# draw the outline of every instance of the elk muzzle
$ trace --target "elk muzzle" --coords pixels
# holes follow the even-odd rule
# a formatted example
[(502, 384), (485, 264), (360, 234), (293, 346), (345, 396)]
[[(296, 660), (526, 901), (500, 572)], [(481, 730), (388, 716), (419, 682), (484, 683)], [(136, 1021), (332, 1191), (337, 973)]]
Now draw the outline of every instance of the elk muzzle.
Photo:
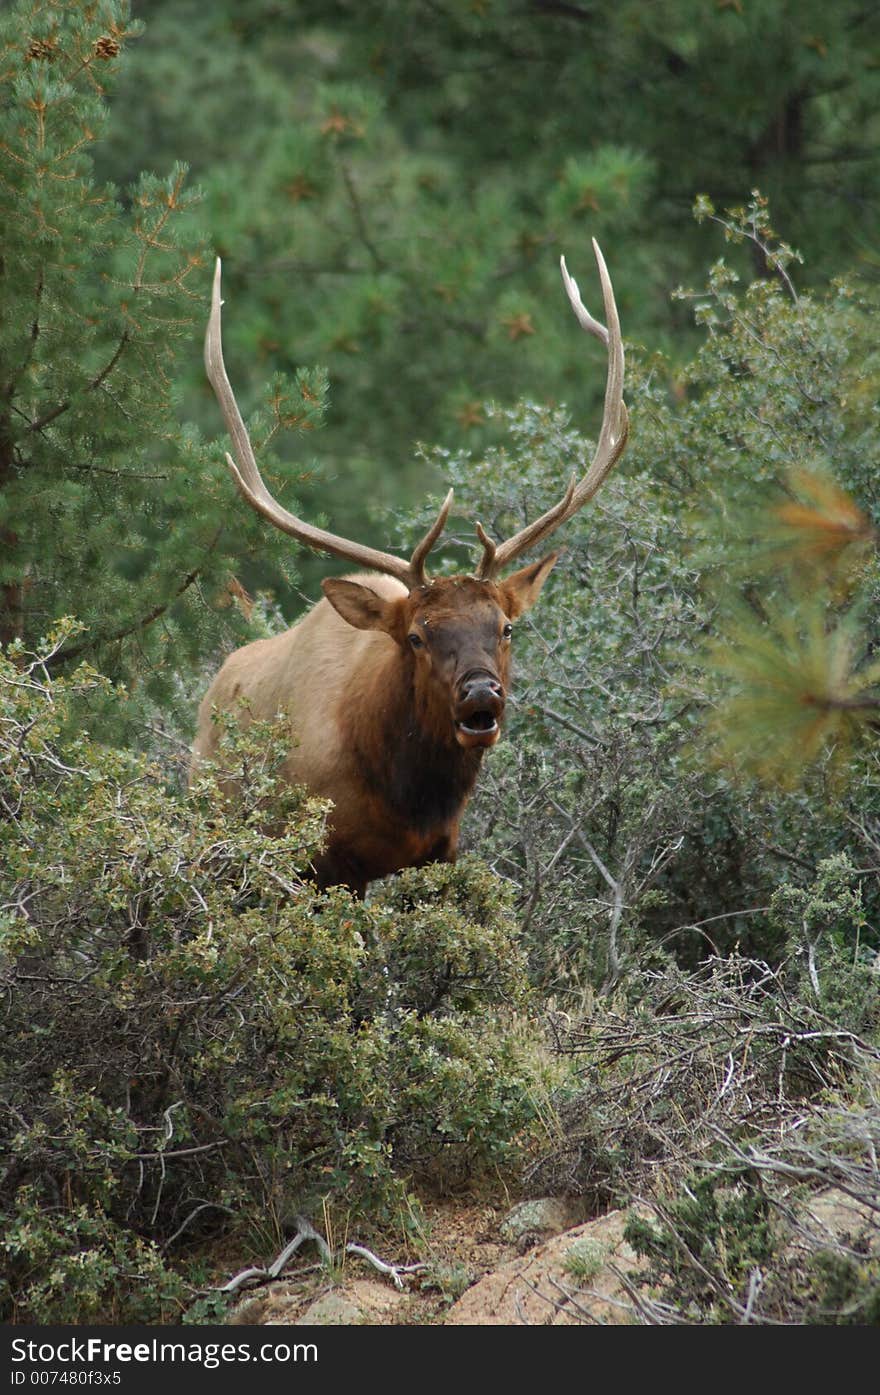
[(481, 673), (474, 675), (469, 675), (460, 683), (454, 716), (457, 742), (467, 748), (492, 746), (498, 740), (505, 707), (505, 695), (503, 686), (500, 681), (489, 674)]

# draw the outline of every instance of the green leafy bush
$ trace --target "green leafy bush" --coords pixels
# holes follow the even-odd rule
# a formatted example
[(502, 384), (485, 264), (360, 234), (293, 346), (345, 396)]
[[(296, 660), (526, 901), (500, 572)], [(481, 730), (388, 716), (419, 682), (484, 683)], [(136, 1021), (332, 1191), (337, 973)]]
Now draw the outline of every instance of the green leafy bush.
[(682, 1187), (682, 1193), (662, 1210), (663, 1224), (635, 1216), (628, 1221), (625, 1235), (636, 1251), (651, 1261), (643, 1282), (674, 1288), (676, 1301), (684, 1313), (694, 1316), (717, 1315), (719, 1320), (731, 1320), (723, 1299), (746, 1290), (750, 1275), (770, 1259), (772, 1248), (769, 1204), (759, 1187), (742, 1184), (738, 1178), (715, 1175), (692, 1176)]
[[(52, 681), (44, 662), (15, 648), (0, 661), (0, 859), (3, 891), (0, 930), (4, 1044), (0, 1072), (3, 1168), (0, 1191), (6, 1276), (0, 1296), (4, 1317), (25, 1320), (166, 1321), (187, 1302), (186, 1248), (231, 1226), (247, 1245), (276, 1244), (294, 1215), (333, 1200), (377, 1220), (393, 1214), (409, 1174), (435, 1169), (460, 1176), (505, 1158), (531, 1113), (529, 1071), (497, 1012), (523, 1003), (523, 963), (513, 943), (506, 896), (490, 873), (474, 862), (410, 873), (366, 905), (339, 889), (319, 897), (305, 875), (323, 835), (324, 807), (300, 789), (276, 788), (274, 771), (283, 754), (283, 732), (262, 724), (226, 731), (222, 766), (236, 778), (237, 798), (226, 799), (209, 770), (200, 774), (188, 799), (169, 789), (145, 758), (98, 745), (83, 726), (89, 700), (126, 701), (90, 669)], [(46, 652), (65, 640), (62, 625)]]

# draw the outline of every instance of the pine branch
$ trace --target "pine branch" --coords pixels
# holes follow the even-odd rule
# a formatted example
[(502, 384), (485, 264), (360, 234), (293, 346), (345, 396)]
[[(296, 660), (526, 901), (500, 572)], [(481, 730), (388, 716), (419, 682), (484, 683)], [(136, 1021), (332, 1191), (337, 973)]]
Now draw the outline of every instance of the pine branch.
[[(86, 387), (83, 391), (90, 392), (97, 390), (113, 370), (120, 358), (130, 338), (129, 332), (126, 328), (123, 332), (114, 354), (102, 370)], [(29, 432), (38, 432), (69, 409), (72, 404), (73, 398), (69, 398), (29, 425)]]
[(102, 646), (118, 642), (146, 629), (170, 609), (173, 604), (194, 584), (201, 574), (206, 559), (213, 551), (223, 530), (222, 524), (216, 531), (199, 565), (188, 573), (168, 599), (155, 607), (139, 620), (110, 635), (96, 635), (87, 639), (72, 649), (61, 650), (48, 659), (45, 666), (51, 671), (88, 652)]
[(39, 316), (44, 286), (44, 279), (43, 270), (41, 267), (35, 291), (35, 303), (34, 316), (31, 326), (28, 347), (20, 365), (14, 372), (7, 385), (3, 396), (7, 402), (12, 400), (15, 389), (28, 366), (32, 358), (40, 332)]
[(377, 248), (371, 236), (367, 227), (363, 209), (353, 177), (347, 163), (342, 161), (340, 167), (357, 229), (361, 240), (373, 261), (376, 270), (385, 270), (387, 265)]

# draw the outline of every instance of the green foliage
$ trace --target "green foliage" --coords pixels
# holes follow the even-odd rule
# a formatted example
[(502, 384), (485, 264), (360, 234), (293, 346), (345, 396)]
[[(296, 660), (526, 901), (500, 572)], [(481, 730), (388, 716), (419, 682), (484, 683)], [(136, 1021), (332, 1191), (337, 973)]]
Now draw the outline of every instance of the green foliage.
[[(562, 1140), (530, 1165), (530, 1184), (550, 1191), (584, 1195), (595, 1206), (617, 1205), (652, 1188), (658, 1173), (679, 1181), (699, 1157), (718, 1170), (717, 1139), (730, 1140), (730, 1153), (742, 1162), (746, 1139), (772, 1132), (782, 1114), (796, 1117), (813, 1103), (823, 1102), (864, 1067), (876, 1069), (878, 1024), (876, 978), (866, 966), (827, 953), (819, 966), (827, 987), (818, 995), (796, 952), (776, 971), (763, 962), (732, 955), (708, 960), (695, 971), (685, 972), (675, 966), (630, 970), (625, 983), (612, 998), (595, 1002), (579, 1017), (554, 1019), (557, 1051), (572, 1062), (574, 1075), (559, 1088), (556, 1104)], [(852, 1132), (856, 1141), (874, 1130), (856, 1119)]]
[[(642, 1236), (675, 1320), (875, 1313), (876, 1271), (839, 1250), (785, 1268), (771, 1167), (876, 1191), (876, 1094), (857, 1106), (847, 1094), (875, 1047), (880, 827), (873, 749), (877, 698), (878, 359), (870, 287), (829, 276), (874, 270), (878, 164), (876, 17), (854, 2), (704, 6), (690, 0), (577, 6), (257, 4), (152, 3), (144, 40), (122, 0), (15, 0), (0, 19), (0, 638), (13, 641), (0, 673), (0, 957), (5, 1017), (0, 1082), (5, 1315), (35, 1321), (169, 1321), (217, 1314), (201, 1250), (222, 1231), (256, 1253), (276, 1252), (297, 1211), (341, 1203), (383, 1221), (411, 1178), (450, 1181), (511, 1161), (535, 1092), (510, 1016), (530, 1006), (524, 973), (555, 998), (552, 1025), (578, 1076), (558, 1103), (563, 1143), (533, 1164), (532, 1180), (618, 1202), (668, 1169), (682, 1189)], [(442, 568), (471, 568), (476, 520), (500, 538), (545, 510), (593, 451), (559, 401), (599, 414), (605, 359), (567, 316), (555, 268), (561, 251), (593, 304), (588, 236), (596, 234), (608, 253), (626, 335), (632, 436), (622, 470), (558, 539), (566, 547), (539, 608), (517, 626), (518, 679), (505, 739), (487, 760), (464, 833), (475, 859), (403, 874), (360, 904), (338, 889), (318, 898), (307, 878), (327, 811), (304, 791), (278, 786), (284, 723), (224, 727), (223, 771), (202, 771), (185, 799), (169, 771), (119, 746), (171, 732), (188, 741), (195, 690), (220, 648), (275, 631), (300, 604), (289, 546), (234, 496), (199, 355), (211, 260), (223, 255), (228, 361), (259, 458), (274, 493), (370, 543), (404, 547), (424, 517), (400, 518), (408, 497), (455, 483), (459, 511)], [(290, 452), (323, 421), (327, 382), (334, 387), (321, 471)], [(759, 184), (808, 257), (776, 238), (763, 194), (717, 212)], [(716, 229), (727, 245), (700, 290), (667, 290), (693, 283)], [(205, 197), (190, 192), (181, 159), (195, 166)], [(761, 1292), (755, 1273), (770, 1266), (782, 1277)], [(574, 1278), (593, 1271), (590, 1254), (571, 1258)]]
[(189, 1287), (164, 1259), (158, 1246), (141, 1238), (128, 1227), (110, 1220), (99, 1206), (71, 1205), (69, 1200), (48, 1206), (40, 1186), (23, 1186), (17, 1195), (15, 1212), (2, 1237), (6, 1274), (0, 1286), (0, 1305), (6, 1314), (19, 1313), (36, 1323), (177, 1323), (189, 1300)]
[(805, 939), (815, 946), (823, 932), (834, 938), (840, 948), (850, 948), (858, 959), (860, 931), (864, 928), (865, 920), (858, 874), (846, 854), (841, 854), (820, 863), (816, 880), (808, 889), (788, 884), (778, 889), (771, 904), (771, 915), (776, 922), (788, 928), (798, 949)]
[(854, 1257), (837, 1252), (821, 1251), (812, 1260), (810, 1280), (804, 1287), (804, 1321), (814, 1324), (873, 1326), (880, 1324), (880, 1267), (868, 1257)]
[[(244, 405), (253, 403), (271, 372), (318, 360), (329, 368), (334, 398), (319, 450), (326, 469), (311, 495), (302, 455), (284, 471), (289, 489), (328, 512), (339, 529), (384, 547), (387, 525), (363, 501), (399, 507), (442, 483), (413, 458), (414, 440), (481, 451), (498, 440), (485, 400), (599, 403), (601, 383), (585, 385), (577, 334), (559, 291), (558, 257), (564, 251), (591, 304), (590, 235), (599, 237), (617, 285), (625, 334), (686, 358), (697, 336), (667, 291), (705, 263), (707, 238), (684, 213), (698, 190), (706, 190), (719, 208), (758, 185), (807, 252), (807, 273), (819, 285), (855, 262), (875, 269), (878, 189), (876, 15), (851, 0), (830, 7), (814, 0), (793, 11), (779, 0), (716, 8), (690, 0), (600, 0), (590, 6), (414, 5), (408, 0), (237, 5), (228, 0), (152, 0), (146, 34), (132, 50), (118, 88), (117, 113), (99, 157), (101, 174), (126, 185), (141, 167), (187, 158), (205, 191), (204, 228), (224, 262), (236, 329), (229, 328), (230, 373)], [(201, 387), (201, 367), (194, 353), (186, 379), (187, 412), (214, 431), (217, 413)], [(255, 555), (240, 562), (248, 589), (280, 584)], [(765, 268), (760, 253), (749, 243), (730, 252), (739, 272)], [(291, 614), (296, 594), (284, 586), (281, 600)], [(320, 565), (305, 559), (310, 579)]]
[(601, 1269), (607, 1258), (606, 1247), (594, 1239), (585, 1237), (574, 1242), (566, 1251), (564, 1261), (564, 1268), (572, 1277), (583, 1283), (589, 1283)]
[[(873, 616), (876, 587), (876, 519), (880, 510), (874, 471), (866, 467), (880, 445), (871, 387), (877, 376), (876, 352), (867, 330), (866, 307), (840, 282), (821, 302), (797, 293), (788, 270), (798, 257), (773, 233), (764, 199), (754, 193), (749, 205), (716, 220), (731, 240), (749, 239), (778, 279), (758, 282), (739, 292), (736, 275), (721, 261), (713, 268), (705, 294), (695, 296), (698, 317), (709, 338), (685, 377), (694, 395), (689, 424), (693, 446), (713, 445), (711, 473), (701, 472), (706, 497), (696, 521), (707, 588), (714, 604), (713, 638), (695, 658), (695, 667), (709, 669), (703, 690), (716, 708), (707, 728), (714, 756), (729, 768), (770, 783), (804, 787), (810, 770), (821, 765), (842, 780), (857, 774), (849, 753), (869, 742), (878, 703)], [(706, 200), (697, 200), (697, 217), (707, 214)]]
[[(631, 1206), (625, 1237), (646, 1263), (629, 1275), (636, 1287), (627, 1291), (637, 1320), (661, 1324), (867, 1322), (876, 1311), (880, 1266), (876, 1230), (876, 1186), (880, 1115), (876, 976), (841, 958), (832, 964), (825, 944), (818, 959), (823, 980), (852, 995), (869, 988), (872, 1011), (858, 1019), (839, 993), (817, 993), (795, 954), (775, 973), (765, 963), (727, 957), (686, 975), (676, 968), (632, 974), (610, 1002), (596, 1002), (578, 1023), (557, 1019), (558, 1046), (577, 1069), (577, 1088), (569, 1081), (556, 1092), (558, 1134), (527, 1169), (530, 1187), (585, 1195), (594, 1206)], [(850, 868), (825, 864), (810, 897), (812, 924), (819, 915), (819, 897), (826, 896), (826, 915), (856, 912)], [(595, 1256), (588, 1251), (581, 1265), (576, 1250), (566, 1268), (588, 1287)]]
[(786, 947), (817, 1002), (824, 1014), (845, 1030), (872, 1035), (880, 1024), (875, 953), (862, 947), (866, 921), (860, 877), (845, 853), (819, 863), (815, 881), (809, 888), (786, 884), (773, 893), (769, 917), (786, 935)]
[[(105, 0), (89, 6), (58, 0), (18, 0), (0, 16), (0, 214), (5, 232), (0, 288), (0, 640), (35, 644), (63, 613), (76, 612), (86, 628), (47, 660), (55, 670), (87, 653), (136, 694), (124, 717), (131, 729), (152, 701), (182, 703), (180, 670), (203, 662), (224, 636), (245, 631), (232, 600), (232, 559), (258, 546), (269, 576), (281, 549), (243, 509), (232, 535), (224, 530), (231, 488), (219, 453), (180, 420), (181, 364), (198, 356), (196, 336), (204, 320), (208, 265), (196, 192), (187, 187), (185, 166), (176, 159), (164, 175), (133, 174), (124, 193), (95, 178), (94, 153), (107, 124), (107, 93), (139, 24), (129, 24), (127, 0)], [(321, 419), (323, 377), (301, 371), (287, 390), (273, 379), (266, 409), (254, 422), (255, 438), (267, 453), (278, 429), (309, 430)]]
[[(49, 648), (37, 658), (16, 647), (0, 661), (0, 858), (4, 899), (0, 927), (5, 1012), (0, 1088), (6, 1162), (0, 1185), (7, 1272), (2, 1311), (22, 1321), (172, 1321), (195, 1291), (189, 1246), (230, 1226), (247, 1246), (277, 1246), (294, 1214), (337, 1200), (359, 1214), (392, 1215), (407, 1176), (439, 1169), (447, 1176), (465, 1175), (508, 1158), (532, 1108), (530, 1070), (498, 1011), (523, 1002), (523, 965), (511, 939), (512, 920), (490, 874), (474, 862), (412, 873), (368, 906), (339, 889), (320, 897), (305, 878), (323, 835), (324, 807), (301, 789), (275, 788), (284, 732), (263, 724), (226, 731), (221, 763), (239, 795), (227, 797), (204, 769), (189, 799), (170, 791), (145, 758), (99, 745), (80, 724), (85, 699), (97, 688), (109, 703), (126, 700), (87, 667), (54, 681), (46, 675)], [(62, 625), (52, 642), (62, 644), (71, 627)]]
[(711, 1176), (693, 1176), (683, 1184), (681, 1195), (669, 1201), (663, 1209), (664, 1226), (660, 1227), (635, 1215), (628, 1220), (624, 1236), (637, 1252), (649, 1259), (649, 1265), (639, 1282), (674, 1287), (676, 1300), (692, 1320), (729, 1321), (729, 1310), (722, 1299), (745, 1299), (750, 1276), (769, 1260), (772, 1250), (769, 1206), (765, 1197), (747, 1176), (744, 1183), (734, 1176), (722, 1179)]
[[(510, 944), (513, 892), (475, 858), (466, 858), (456, 865), (436, 864), (420, 870), (408, 869), (382, 885), (371, 898), (371, 907), (377, 915), (388, 912), (382, 925), (389, 956), (389, 969), (401, 995), (401, 1003), (421, 1017), (444, 1006), (472, 1009), (482, 998), (508, 1002), (512, 1008), (524, 1008), (525, 960)], [(397, 964), (405, 966), (405, 983), (397, 979)]]
[[(876, 1167), (869, 1151), (877, 1145), (876, 1093), (865, 1109), (856, 1094), (842, 1110), (822, 1106), (807, 1117), (779, 1115), (767, 1131), (744, 1142), (717, 1130), (712, 1155), (700, 1159), (700, 1171), (683, 1176), (674, 1194), (655, 1195), (631, 1212), (624, 1234), (647, 1263), (636, 1277), (641, 1314), (648, 1322), (711, 1323), (875, 1325), (880, 1289), (880, 1257), (876, 1245), (875, 1198)], [(753, 1165), (742, 1165), (748, 1153)]]
[(420, 1288), (427, 1291), (438, 1290), (450, 1306), (474, 1283), (475, 1275), (465, 1266), (457, 1261), (450, 1264), (434, 1263), (430, 1264), (426, 1274), (420, 1279)]
[(731, 606), (721, 634), (711, 642), (702, 658), (717, 673), (731, 682), (713, 714), (708, 730), (717, 760), (766, 780), (790, 785), (802, 779), (804, 767), (829, 754), (838, 770), (864, 735), (868, 724), (876, 720), (879, 664), (864, 664), (864, 632), (855, 613), (835, 615), (827, 591), (802, 591), (764, 604), (758, 614), (746, 604)]

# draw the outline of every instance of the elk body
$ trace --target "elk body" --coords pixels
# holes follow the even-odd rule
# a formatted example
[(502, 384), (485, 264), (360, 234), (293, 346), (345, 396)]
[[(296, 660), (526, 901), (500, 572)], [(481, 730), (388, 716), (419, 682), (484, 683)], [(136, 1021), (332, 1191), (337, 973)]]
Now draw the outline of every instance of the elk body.
[(370, 881), (409, 866), (455, 859), (461, 819), (485, 752), (499, 737), (509, 688), (512, 624), (534, 604), (558, 554), (553, 552), (501, 579), (500, 571), (529, 548), (537, 545), (592, 498), (623, 452), (628, 430), (623, 396), (623, 350), (613, 292), (603, 258), (594, 241), (608, 329), (588, 314), (563, 259), (561, 275), (580, 326), (607, 344), (608, 366), (603, 423), (594, 459), (580, 483), (573, 478), (560, 502), (511, 538), (496, 545), (477, 524), (483, 555), (474, 575), (428, 579), (425, 561), (444, 528), (453, 497), (450, 490), (437, 518), (408, 561), (310, 526), (274, 501), (262, 479), (223, 364), (221, 337), (220, 263), (218, 259), (205, 350), (206, 368), (236, 450), (226, 460), (243, 497), (274, 525), (313, 549), (330, 553), (366, 570), (323, 582), (324, 597), (288, 632), (243, 646), (226, 660), (201, 704), (193, 763), (215, 758), (217, 745), (215, 711), (241, 709), (250, 719), (288, 717), (292, 744), (284, 769), (285, 777), (332, 801), (326, 850), (313, 867), (319, 887), (342, 883), (361, 895)]

